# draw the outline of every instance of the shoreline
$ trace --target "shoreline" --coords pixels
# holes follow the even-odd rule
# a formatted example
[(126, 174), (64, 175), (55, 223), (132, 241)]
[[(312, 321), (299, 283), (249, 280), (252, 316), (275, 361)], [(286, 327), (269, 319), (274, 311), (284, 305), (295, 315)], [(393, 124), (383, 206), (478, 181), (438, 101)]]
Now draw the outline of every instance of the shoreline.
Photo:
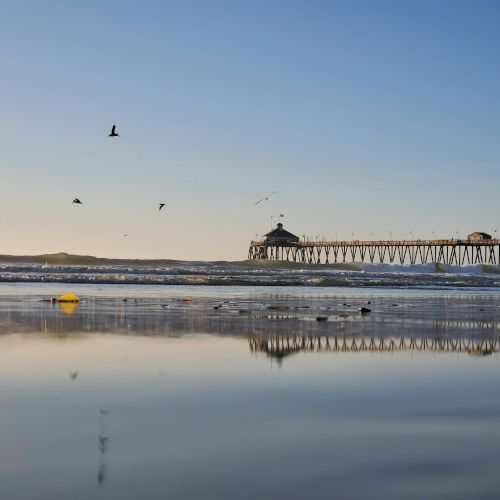
[[(41, 332), (48, 333), (125, 333), (133, 335), (161, 335), (174, 336), (197, 333), (231, 336), (265, 335), (306, 336), (327, 336), (396, 337), (400, 336), (493, 338), (500, 335), (500, 289), (381, 288), (261, 287), (214, 287), (190, 286), (164, 287), (137, 285), (126, 286), (86, 284), (63, 288), (48, 284), (0, 284), (0, 334)], [(80, 297), (79, 304), (55, 304), (47, 300), (66, 292), (74, 293)], [(370, 309), (366, 315), (359, 312), (362, 307)]]

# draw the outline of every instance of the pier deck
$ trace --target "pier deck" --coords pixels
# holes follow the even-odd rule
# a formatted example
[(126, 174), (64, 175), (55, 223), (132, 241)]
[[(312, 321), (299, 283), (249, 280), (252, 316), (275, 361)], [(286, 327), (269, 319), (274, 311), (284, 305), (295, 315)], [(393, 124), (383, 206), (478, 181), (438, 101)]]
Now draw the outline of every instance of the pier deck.
[(349, 262), (389, 263), (412, 264), (441, 263), (451, 265), (500, 264), (500, 239), (495, 239), (476, 241), (453, 239), (442, 239), (438, 240), (372, 240), (366, 241), (356, 240), (309, 242), (293, 242), (271, 243), (265, 240), (251, 242), (248, 255), (249, 260), (279, 260), (311, 264), (325, 264)]

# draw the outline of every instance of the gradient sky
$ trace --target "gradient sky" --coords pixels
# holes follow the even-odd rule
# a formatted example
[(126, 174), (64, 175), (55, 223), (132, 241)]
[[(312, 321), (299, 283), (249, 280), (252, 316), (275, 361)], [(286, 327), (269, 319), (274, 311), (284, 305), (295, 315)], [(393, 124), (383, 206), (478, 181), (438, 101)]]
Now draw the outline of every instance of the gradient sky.
[[(497, 204), (500, 181), (500, 67), (498, 63), (500, 3), (485, 1), (171, 1), (0, 1), (1, 112), (0, 157), (1, 179), (0, 213), (1, 253), (32, 254), (62, 251), (111, 257), (202, 259), (245, 259), (249, 240), (268, 231), (281, 211), (286, 228), (295, 233), (343, 238), (386, 238), (433, 237), (457, 237), (476, 230), (492, 233), (500, 226)], [(253, 206), (256, 200), (276, 189), (280, 191), (268, 202)], [(119, 140), (106, 137), (113, 123), (118, 124)], [(167, 201), (166, 211), (158, 214), (156, 202)], [(85, 203), (81, 206), (70, 204), (75, 195)]]

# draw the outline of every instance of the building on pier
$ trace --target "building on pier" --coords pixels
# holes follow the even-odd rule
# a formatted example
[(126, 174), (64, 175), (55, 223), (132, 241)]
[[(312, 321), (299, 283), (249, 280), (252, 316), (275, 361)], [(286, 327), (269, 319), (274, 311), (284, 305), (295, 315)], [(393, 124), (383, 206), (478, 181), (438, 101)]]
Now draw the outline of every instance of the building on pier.
[(264, 235), (266, 244), (279, 244), (294, 243), (299, 242), (299, 237), (285, 230), (282, 223), (278, 223), (276, 228), (270, 232)]
[(475, 232), (468, 235), (468, 241), (474, 242), (486, 240), (490, 240), (492, 239), (491, 235), (488, 234), (483, 232)]

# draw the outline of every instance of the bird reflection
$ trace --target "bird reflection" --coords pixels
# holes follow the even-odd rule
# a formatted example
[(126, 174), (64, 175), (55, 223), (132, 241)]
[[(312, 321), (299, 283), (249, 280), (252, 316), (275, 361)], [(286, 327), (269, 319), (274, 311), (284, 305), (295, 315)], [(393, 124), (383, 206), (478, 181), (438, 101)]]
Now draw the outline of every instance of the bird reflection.
[(98, 472), (97, 480), (99, 485), (102, 485), (106, 479), (107, 471), (107, 467), (104, 463), (100, 463), (99, 467)]
[(102, 455), (103, 454), (107, 451), (106, 450), (109, 442), (109, 437), (107, 436), (103, 436), (99, 435), (98, 437), (99, 443), (99, 449)]
[(98, 484), (101, 485), (106, 481), (108, 468), (106, 461), (106, 454), (110, 441), (110, 437), (104, 434), (107, 428), (106, 423), (103, 417), (109, 416), (110, 411), (99, 408), (99, 420), (100, 432), (98, 436), (99, 462), (98, 466), (97, 479)]

